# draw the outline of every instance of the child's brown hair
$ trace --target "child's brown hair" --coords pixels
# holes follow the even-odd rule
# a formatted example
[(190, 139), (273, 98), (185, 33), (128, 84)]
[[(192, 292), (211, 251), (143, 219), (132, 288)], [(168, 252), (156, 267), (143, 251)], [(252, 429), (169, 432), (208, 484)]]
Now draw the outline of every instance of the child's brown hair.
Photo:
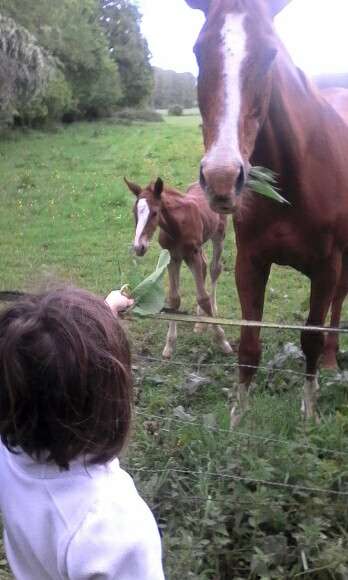
[(70, 461), (82, 456), (87, 463), (105, 463), (118, 455), (127, 438), (130, 423), (132, 400), (132, 390), (129, 346), (124, 332), (119, 322), (102, 299), (86, 291), (69, 286), (37, 295), (29, 295), (20, 299), (0, 313), (0, 432), (2, 441), (10, 451), (16, 452), (18, 447), (34, 458), (43, 461), (54, 461), (61, 469), (68, 469)]

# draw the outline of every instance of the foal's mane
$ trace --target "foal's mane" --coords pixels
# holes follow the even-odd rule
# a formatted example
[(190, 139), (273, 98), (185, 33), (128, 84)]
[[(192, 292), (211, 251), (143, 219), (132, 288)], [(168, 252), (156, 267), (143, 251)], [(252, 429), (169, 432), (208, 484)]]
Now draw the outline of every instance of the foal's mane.
[(184, 194), (178, 190), (173, 187), (165, 185), (164, 184), (163, 192), (174, 197), (177, 196), (184, 197)]

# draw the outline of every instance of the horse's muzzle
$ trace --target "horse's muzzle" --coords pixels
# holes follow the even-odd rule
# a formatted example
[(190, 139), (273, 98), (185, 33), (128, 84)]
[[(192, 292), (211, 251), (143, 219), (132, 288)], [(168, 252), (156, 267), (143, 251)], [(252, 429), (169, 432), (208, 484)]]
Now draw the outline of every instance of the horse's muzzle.
[(231, 196), (215, 196), (208, 193), (209, 205), (211, 210), (218, 213), (223, 214), (231, 214), (235, 211), (236, 207), (236, 199)]
[(233, 213), (237, 204), (237, 198), (243, 189), (246, 181), (244, 166), (242, 162), (232, 162), (228, 165), (221, 165), (215, 166), (203, 161), (200, 170), (200, 185), (205, 192), (209, 200), (210, 208), (215, 212), (227, 214)]

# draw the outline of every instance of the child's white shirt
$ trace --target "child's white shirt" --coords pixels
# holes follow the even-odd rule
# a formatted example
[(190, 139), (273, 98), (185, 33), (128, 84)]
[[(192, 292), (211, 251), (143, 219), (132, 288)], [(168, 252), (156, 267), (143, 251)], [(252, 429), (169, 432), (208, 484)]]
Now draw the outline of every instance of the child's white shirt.
[(23, 452), (17, 455), (9, 452), (0, 441), (0, 505), (5, 531), (4, 535), (7, 557), (14, 576), (19, 580), (54, 580), (58, 579), (81, 580), (163, 580), (161, 541), (155, 520), (148, 506), (139, 496), (132, 479), (120, 466), (117, 458), (106, 465), (85, 466), (83, 461), (73, 461), (69, 471), (60, 471), (55, 464), (40, 464)]

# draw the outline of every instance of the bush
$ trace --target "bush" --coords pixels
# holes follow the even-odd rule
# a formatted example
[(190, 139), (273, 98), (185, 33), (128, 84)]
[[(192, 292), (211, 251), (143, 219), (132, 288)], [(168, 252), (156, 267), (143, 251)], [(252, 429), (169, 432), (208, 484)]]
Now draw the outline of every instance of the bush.
[(173, 105), (168, 108), (168, 115), (171, 116), (182, 116), (183, 114), (183, 108), (179, 105)]
[(124, 123), (130, 123), (134, 121), (157, 122), (162, 122), (163, 120), (162, 115), (153, 109), (141, 109), (125, 108), (117, 112), (116, 117), (116, 121)]

